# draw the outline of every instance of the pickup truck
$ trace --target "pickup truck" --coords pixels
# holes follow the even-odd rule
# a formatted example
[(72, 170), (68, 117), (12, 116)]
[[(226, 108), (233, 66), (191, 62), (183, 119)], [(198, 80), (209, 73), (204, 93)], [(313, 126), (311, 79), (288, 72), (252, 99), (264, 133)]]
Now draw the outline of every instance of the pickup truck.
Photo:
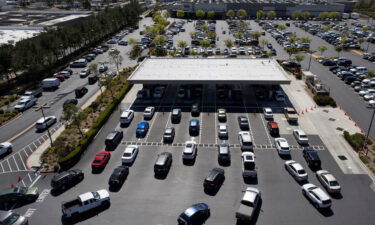
[(286, 118), (289, 122), (297, 122), (298, 120), (298, 116), (296, 112), (293, 108), (289, 107), (285, 107), (287, 108), (284, 108), (284, 114)]
[(103, 206), (104, 207), (109, 205), (110, 204), (110, 200), (108, 191), (104, 189), (93, 192), (88, 192), (80, 195), (75, 199), (67, 202), (63, 202), (62, 205), (62, 209), (63, 217), (68, 218), (73, 217), (90, 210), (98, 207)]
[(257, 173), (255, 165), (255, 158), (254, 153), (250, 152), (243, 152), (241, 156), (242, 162), (242, 168), (243, 178), (247, 179), (249, 178), (253, 179), (257, 178)]
[(260, 207), (261, 197), (261, 193), (258, 189), (250, 187), (249, 186), (246, 190), (244, 195), (240, 203), (240, 205), (236, 213), (236, 217), (238, 220), (250, 222), (253, 218), (255, 214), (255, 213)]

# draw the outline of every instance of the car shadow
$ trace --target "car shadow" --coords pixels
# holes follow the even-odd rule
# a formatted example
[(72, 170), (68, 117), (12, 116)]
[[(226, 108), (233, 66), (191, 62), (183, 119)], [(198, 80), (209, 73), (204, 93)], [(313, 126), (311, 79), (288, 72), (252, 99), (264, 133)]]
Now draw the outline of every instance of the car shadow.
[(92, 174), (101, 174), (104, 170), (104, 168), (100, 169), (92, 169)]
[(236, 224), (237, 225), (254, 225), (256, 224), (260, 214), (262, 206), (262, 198), (260, 198), (259, 205), (259, 206), (254, 213), (253, 217), (251, 221), (245, 221), (237, 219)]
[(284, 160), (291, 160), (292, 159), (291, 155), (280, 155), (279, 153), (279, 157)]
[(216, 196), (216, 195), (219, 191), (224, 183), (225, 179), (225, 176), (224, 178), (218, 185), (215, 189), (210, 189), (204, 188), (204, 193), (210, 196)]
[(224, 162), (220, 161), (218, 162), (220, 166), (226, 167), (230, 167), (231, 165), (231, 160), (227, 161)]
[(165, 180), (167, 177), (169, 173), (170, 169), (170, 167), (167, 172), (161, 173), (154, 173), (154, 178), (160, 180)]
[(331, 193), (330, 196), (334, 199), (338, 199), (336, 200), (340, 199), (343, 199), (343, 195), (340, 193)]
[(85, 213), (81, 214), (79, 214), (79, 216), (71, 218), (67, 218), (63, 217), (61, 219), (62, 224), (65, 225), (70, 225), (78, 223), (86, 220), (98, 215), (99, 214), (110, 208), (110, 204), (106, 205), (108, 206), (104, 206), (98, 207)]
[(243, 180), (246, 184), (253, 185), (257, 185), (258, 183), (258, 178), (257, 177), (255, 178), (244, 178), (243, 176)]
[(183, 159), (183, 164), (187, 166), (194, 166), (195, 164), (196, 159), (195, 161), (195, 159), (191, 160), (189, 160)]
[(334, 215), (334, 213), (331, 208), (326, 208), (324, 209), (317, 209), (320, 214), (321, 214), (325, 217), (330, 217)]
[(109, 186), (109, 191), (112, 192), (119, 192), (120, 190), (124, 185), (126, 181), (126, 179), (124, 182), (119, 185), (113, 185)]

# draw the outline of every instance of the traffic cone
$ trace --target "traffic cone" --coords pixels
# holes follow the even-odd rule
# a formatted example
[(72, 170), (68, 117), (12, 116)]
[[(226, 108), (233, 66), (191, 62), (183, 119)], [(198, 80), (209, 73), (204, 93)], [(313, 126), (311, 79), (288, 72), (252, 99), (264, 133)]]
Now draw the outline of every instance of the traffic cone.
[(304, 114), (304, 111), (302, 110), (301, 114)]
[(345, 114), (346, 115), (348, 115), (346, 111)]
[(356, 123), (353, 125), (358, 126), (358, 124)]
[(15, 187), (14, 184), (11, 184), (10, 187), (13, 188)]
[(309, 110), (306, 108), (305, 112), (307, 112)]
[(310, 110), (313, 110), (313, 107), (311, 105)]
[(350, 121), (351, 120), (352, 120), (350, 116), (348, 117)]
[(317, 108), (316, 104), (314, 107), (315, 108)]

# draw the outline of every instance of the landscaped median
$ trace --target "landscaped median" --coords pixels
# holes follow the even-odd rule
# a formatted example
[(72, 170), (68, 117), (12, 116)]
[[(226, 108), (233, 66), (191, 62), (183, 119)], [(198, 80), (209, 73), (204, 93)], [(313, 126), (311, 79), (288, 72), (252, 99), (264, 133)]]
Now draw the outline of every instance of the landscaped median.
[(68, 169), (78, 162), (82, 154), (86, 149), (104, 124), (132, 86), (127, 80), (127, 75), (131, 73), (136, 67), (127, 67), (118, 76), (114, 78), (106, 84), (106, 90), (100, 95), (97, 98), (91, 105), (81, 111), (72, 105), (64, 109), (62, 120), (70, 121), (66, 126), (64, 131), (60, 135), (53, 143), (53, 146), (49, 147), (41, 156), (40, 161), (45, 165), (44, 171), (56, 171)]

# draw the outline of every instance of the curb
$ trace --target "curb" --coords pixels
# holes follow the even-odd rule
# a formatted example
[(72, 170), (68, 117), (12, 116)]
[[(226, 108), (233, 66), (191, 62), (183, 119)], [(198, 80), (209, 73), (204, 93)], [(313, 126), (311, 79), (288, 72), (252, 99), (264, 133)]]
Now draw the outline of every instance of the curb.
[(14, 117), (11, 119), (7, 121), (3, 124), (0, 126), (0, 128), (1, 128), (11, 122), (15, 120), (21, 116), (23, 114), (19, 112), (16, 117)]

